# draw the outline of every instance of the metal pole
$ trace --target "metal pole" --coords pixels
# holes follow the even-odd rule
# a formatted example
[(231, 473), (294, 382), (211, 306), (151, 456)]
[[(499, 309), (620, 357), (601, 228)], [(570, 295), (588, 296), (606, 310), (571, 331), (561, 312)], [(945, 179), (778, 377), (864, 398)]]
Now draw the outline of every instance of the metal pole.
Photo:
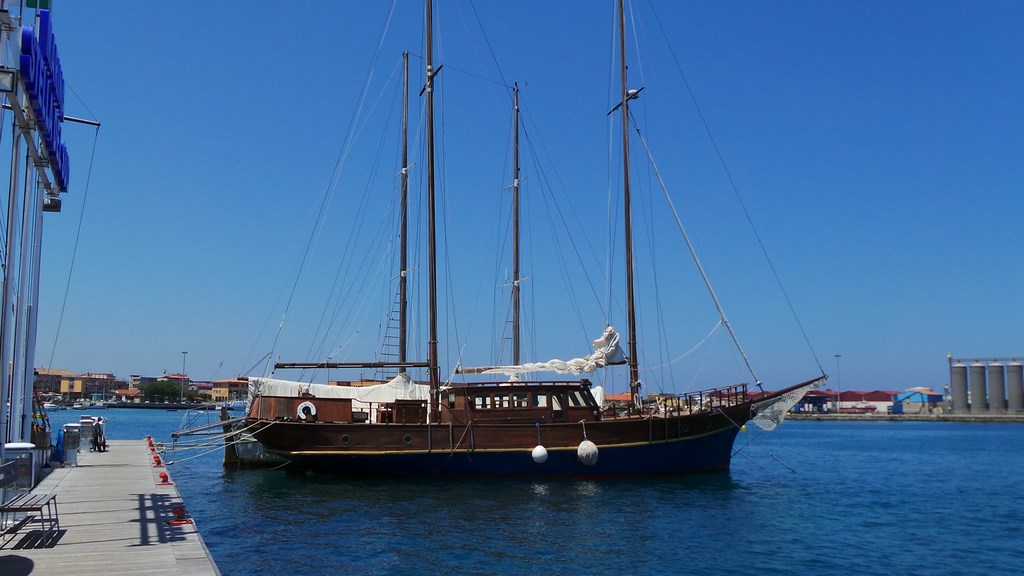
[(840, 358), (843, 356), (840, 354), (835, 354), (836, 364), (836, 371), (837, 393), (837, 404), (836, 406), (837, 414), (841, 413), (840, 407), (841, 403), (841, 389), (840, 366)]
[[(26, 297), (28, 301), (26, 322), (25, 375), (25, 386), (24, 413), (29, 416), (24, 420), (22, 435), (28, 441), (32, 441), (32, 416), (35, 412), (34, 407), (34, 370), (36, 351), (41, 255), (43, 216), (42, 204), (43, 200), (43, 192), (40, 184), (37, 180), (32, 192), (32, 215), (35, 221), (33, 227), (30, 251), (28, 255), (30, 267), (28, 276), (30, 283), (28, 287)], [(37, 446), (37, 450), (49, 450), (49, 443), (44, 447)]]
[(620, 45), (621, 99), (623, 162), (623, 183), (626, 286), (628, 337), (629, 359), (628, 357), (631, 410), (635, 409), (638, 395), (640, 394), (640, 385), (638, 361), (638, 350), (635, 305), (633, 266), (633, 245), (631, 215), (631, 204), (628, 124), (629, 118), (625, 32), (625, 22), (623, 0), (618, 0)]
[[(31, 173), (30, 152), (25, 157), (26, 170), (20, 186), (22, 199), (22, 219), (18, 252), (18, 290), (14, 300), (14, 307), (12, 367), (10, 404), (11, 408), (11, 429), (10, 442), (25, 442), (25, 432), (31, 412), (26, 413), (25, 408), (27, 383), (32, 380), (27, 375), (32, 369), (26, 365), (28, 341), (28, 323), (31, 311), (28, 298), (30, 279), (30, 257), (32, 229), (35, 220), (32, 212), (36, 205), (29, 179)], [(12, 247), (8, 245), (8, 257)]]
[[(97, 121), (91, 120), (68, 116), (64, 115), (62, 119), (64, 121), (70, 122), (97, 127), (97, 128), (101, 126), (101, 123)], [(12, 110), (11, 104), (3, 104), (2, 107), (5, 110)]]
[(8, 248), (3, 276), (3, 292), (0, 307), (0, 456), (3, 456), (3, 445), (11, 441), (10, 428), (12, 411), (7, 409), (11, 382), (12, 369), (11, 362), (13, 357), (12, 346), (13, 331), (11, 325), (13, 319), (10, 313), (13, 303), (13, 277), (14, 263), (11, 247), (15, 246), (17, 226), (18, 188), (21, 141), (19, 127), (12, 122), (12, 149), (8, 204), (6, 244)]
[(439, 372), (437, 314), (436, 225), (435, 205), (436, 201), (435, 180), (434, 119), (434, 76), (436, 72), (433, 66), (432, 1), (428, 0), (426, 4), (426, 76), (425, 80), (426, 108), (426, 159), (428, 238), (428, 298), (429, 316), (428, 359), (429, 365), (428, 369), (431, 394), (431, 414), (430, 421), (436, 421), (439, 408), (440, 379)]
[[(408, 230), (408, 130), (409, 74), (409, 54), (407, 50), (403, 55), (403, 92), (401, 150), (401, 160), (402, 164), (401, 181), (401, 203), (399, 285), (399, 333), (398, 362), (405, 362), (407, 358), (407, 304), (408, 298), (407, 294), (408, 242), (407, 234)], [(407, 372), (405, 368), (400, 368), (399, 373)]]
[(183, 362), (181, 386), (181, 395), (180, 402), (184, 403), (183, 396), (184, 398), (184, 392), (185, 384), (187, 379), (185, 366), (187, 351), (183, 351), (182, 354), (183, 358)]
[[(4, 462), (5, 456), (5, 445), (8, 441), (7, 399), (8, 379), (9, 373), (7, 369), (7, 333), (8, 319), (6, 311), (9, 303), (8, 296), (9, 280), (8, 269), (3, 269), (3, 274), (0, 316), (0, 463)], [(16, 122), (12, 121), (12, 151), (10, 192), (8, 204), (8, 218), (12, 212), (14, 184), (16, 180), (16, 159), (19, 153)], [(9, 14), (3, 14), (3, 28), (0, 34), (0, 62), (6, 61), (6, 49), (8, 41), (14, 29), (13, 25), (8, 28)], [(13, 227), (8, 219), (7, 238), (6, 246), (13, 246), (12, 237)]]
[(520, 360), (520, 245), (519, 235), (520, 219), (519, 137), (519, 90), (516, 83), (513, 88), (514, 100), (514, 141), (513, 148), (514, 152), (513, 165), (513, 278), (512, 295), (513, 319), (512, 365), (520, 365)]

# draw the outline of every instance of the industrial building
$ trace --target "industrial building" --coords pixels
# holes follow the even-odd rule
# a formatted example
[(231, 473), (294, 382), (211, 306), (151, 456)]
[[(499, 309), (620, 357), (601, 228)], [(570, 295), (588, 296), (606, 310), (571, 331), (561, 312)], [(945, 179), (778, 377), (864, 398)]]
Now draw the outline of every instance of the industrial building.
[(1024, 365), (1020, 357), (968, 358), (955, 358), (949, 354), (951, 408), (954, 415), (1009, 415), (1024, 414)]

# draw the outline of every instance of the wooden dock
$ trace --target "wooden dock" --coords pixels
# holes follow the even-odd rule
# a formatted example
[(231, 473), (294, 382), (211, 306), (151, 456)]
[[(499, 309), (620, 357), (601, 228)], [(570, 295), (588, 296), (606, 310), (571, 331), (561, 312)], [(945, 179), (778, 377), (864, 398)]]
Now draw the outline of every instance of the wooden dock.
[(25, 528), (13, 537), (0, 537), (0, 574), (7, 576), (41, 575), (56, 576), (87, 574), (149, 576), (221, 576), (194, 523), (169, 524), (178, 517), (173, 510), (183, 503), (175, 485), (161, 485), (159, 474), (166, 468), (154, 468), (149, 448), (144, 440), (133, 441), (110, 441), (109, 451), (99, 453), (83, 450), (79, 455), (79, 466), (59, 468), (50, 473), (31, 493), (35, 494), (56, 493), (60, 530), (46, 542), (41, 539), (42, 531)]

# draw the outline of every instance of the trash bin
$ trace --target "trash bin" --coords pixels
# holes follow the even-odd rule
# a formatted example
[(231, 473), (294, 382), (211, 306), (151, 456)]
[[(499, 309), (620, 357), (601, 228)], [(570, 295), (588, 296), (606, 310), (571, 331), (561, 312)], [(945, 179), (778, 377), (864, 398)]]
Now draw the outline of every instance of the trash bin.
[(24, 442), (5, 443), (5, 462), (16, 461), (15, 468), (16, 479), (14, 485), (15, 489), (29, 491), (36, 485), (35, 444)]
[(93, 428), (95, 421), (95, 417), (88, 415), (80, 416), (79, 422), (80, 426), (80, 445), (89, 446), (92, 440)]
[(63, 426), (64, 439), (63, 437), (64, 459), (63, 463), (73, 466), (78, 466), (78, 453), (81, 443), (81, 425), (77, 423), (68, 423)]

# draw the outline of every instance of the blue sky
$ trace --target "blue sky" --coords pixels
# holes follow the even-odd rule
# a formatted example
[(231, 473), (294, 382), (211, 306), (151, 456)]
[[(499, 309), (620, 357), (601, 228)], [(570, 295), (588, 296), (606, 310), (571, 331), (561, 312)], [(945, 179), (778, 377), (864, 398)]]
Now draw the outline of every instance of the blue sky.
[[(1024, 5), (1018, 2), (652, 2), (635, 2), (637, 44), (630, 46), (630, 85), (646, 89), (632, 109), (758, 376), (772, 389), (834, 370), (839, 353), (843, 389), (941, 388), (949, 379), (945, 357), (1023, 355), (1021, 191), (1024, 186)], [(46, 214), (37, 365), (121, 375), (180, 371), (187, 350), (187, 371), (196, 379), (228, 378), (249, 371), (268, 352), (285, 361), (364, 359), (377, 347), (395, 270), (385, 253), (397, 163), (390, 134), (394, 133), (394, 76), (402, 50), (412, 51), (414, 93), (422, 82), (422, 9), (417, 1), (386, 2), (274, 3), (86, 3), (56, 1), (53, 20), (68, 88), (68, 114), (102, 121), (86, 193), (95, 130), (69, 124), (64, 131), (72, 159), (71, 187), (61, 214)], [(444, 218), (442, 369), (494, 360), (501, 305), (508, 171), (509, 96), (502, 84), (520, 83), (530, 159), (524, 161), (527, 225), (539, 229), (567, 218), (579, 245), (556, 232), (533, 232), (526, 251), (527, 360), (583, 354), (608, 318), (622, 331), (621, 282), (613, 281), (609, 308), (603, 285), (609, 238), (621, 233), (608, 220), (609, 193), (619, 187), (617, 116), (605, 116), (615, 101), (611, 2), (528, 2), (441, 2), (436, 62), (443, 64), (438, 130), (443, 136)], [(657, 298), (650, 273), (641, 272), (641, 340), (645, 367), (667, 364), (700, 342), (716, 317), (681, 248), (672, 226), (636, 243), (641, 264), (659, 263)], [(685, 360), (644, 374), (649, 388), (675, 391), (747, 380), (720, 332)], [(634, 172), (640, 223), (671, 224), (651, 170), (634, 142)], [(817, 356), (809, 351), (736, 200), (730, 174)], [(279, 337), (276, 331), (318, 213), (324, 218)], [(678, 72), (681, 67), (729, 170), (725, 174)], [(82, 229), (59, 337), (55, 336), (83, 204)], [(320, 342), (316, 337), (323, 315), (337, 319)], [(339, 304), (330, 296), (332, 284), (345, 287)], [(659, 332), (669, 335), (670, 345), (653, 345)], [(327, 210), (318, 209), (327, 190), (332, 190)]]

